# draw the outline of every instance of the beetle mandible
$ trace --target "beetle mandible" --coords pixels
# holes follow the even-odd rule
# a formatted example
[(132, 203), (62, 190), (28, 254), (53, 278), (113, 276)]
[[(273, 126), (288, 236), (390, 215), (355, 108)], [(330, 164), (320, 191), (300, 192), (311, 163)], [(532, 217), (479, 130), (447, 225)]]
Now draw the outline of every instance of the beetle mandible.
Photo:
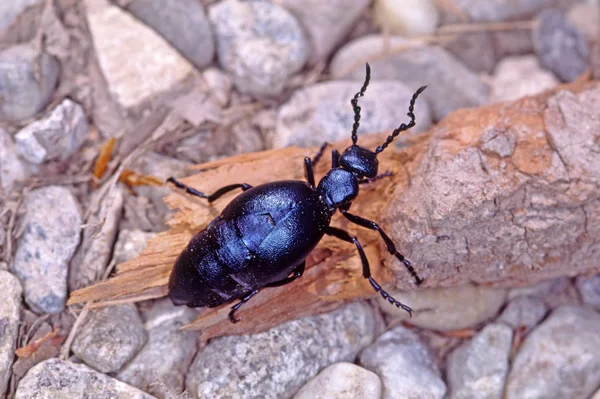
[(188, 193), (212, 201), (233, 190), (240, 188), (244, 191), (230, 202), (206, 229), (196, 234), (178, 257), (169, 278), (168, 295), (174, 304), (192, 307), (214, 307), (239, 299), (229, 313), (230, 322), (236, 323), (235, 312), (262, 288), (286, 285), (301, 277), (305, 269), (305, 259), (325, 234), (335, 237), (355, 245), (361, 259), (363, 277), (368, 279), (373, 288), (392, 304), (412, 314), (412, 310), (389, 295), (371, 275), (368, 259), (358, 239), (342, 229), (330, 226), (332, 216), (337, 210), (352, 223), (378, 232), (385, 243), (388, 251), (401, 261), (419, 285), (422, 281), (411, 264), (396, 248), (389, 236), (374, 222), (348, 212), (352, 202), (357, 196), (361, 185), (389, 174), (378, 175), (378, 155), (402, 132), (415, 126), (414, 103), (426, 86), (419, 88), (411, 98), (408, 113), (410, 120), (407, 125), (403, 123), (374, 151), (356, 145), (361, 110), (357, 100), (364, 95), (370, 80), (370, 67), (367, 63), (364, 84), (351, 100), (354, 113), (354, 122), (351, 134), (352, 144), (341, 155), (334, 149), (332, 153), (332, 167), (316, 186), (312, 167), (318, 162), (327, 144), (323, 144), (314, 158), (304, 158), (305, 181), (289, 180), (272, 182), (253, 187), (246, 183), (226, 185), (209, 196), (172, 178), (167, 180)]

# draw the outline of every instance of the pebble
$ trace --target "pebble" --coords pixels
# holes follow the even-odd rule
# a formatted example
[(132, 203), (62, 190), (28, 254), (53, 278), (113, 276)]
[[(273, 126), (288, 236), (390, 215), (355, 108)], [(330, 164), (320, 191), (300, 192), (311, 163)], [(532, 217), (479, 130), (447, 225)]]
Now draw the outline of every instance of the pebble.
[(383, 394), (382, 399), (411, 398), (443, 398), (447, 389), (444, 382), (428, 348), (421, 342), (415, 333), (406, 328), (400, 326), (388, 331), (379, 337), (374, 343), (367, 347), (359, 354), (358, 361), (359, 365), (374, 372), (381, 377), (383, 384)]
[[(461, 0), (452, 0), (453, 8), (449, 10), (457, 9), (469, 22), (492, 22), (518, 20), (525, 20), (529, 19), (543, 9), (554, 3), (547, 0), (541, 0), (485, 1)], [(443, 17), (444, 23), (458, 22), (457, 17), (445, 11)]]
[(533, 30), (532, 34), (535, 50), (542, 66), (553, 72), (556, 76), (564, 82), (570, 82), (574, 80), (586, 70), (589, 66), (589, 56), (590, 52), (588, 46), (585, 36), (574, 27), (564, 16), (560, 11), (554, 9), (550, 9), (541, 12), (537, 17), (538, 27)]
[(573, 5), (569, 10), (566, 16), (569, 22), (584, 34), (588, 42), (591, 42), (600, 40), (600, 4), (596, 0), (591, 2), (579, 2)]
[(359, 351), (374, 340), (375, 321), (373, 309), (364, 302), (354, 302), (332, 312), (308, 317), (288, 322), (262, 333), (242, 336), (221, 337), (212, 340), (198, 353), (189, 370), (186, 380), (187, 390), (193, 395), (204, 398), (226, 397), (237, 398), (245, 397), (276, 398), (290, 398), (303, 385), (323, 368), (336, 362), (353, 361)]
[(283, 8), (266, 1), (242, 2), (238, 0), (224, 0), (209, 8), (209, 16), (216, 36), (218, 60), (223, 69), (232, 74), (235, 87), (241, 92), (259, 96), (279, 95), (283, 90), (288, 78), (300, 70), (307, 61), (309, 48), (301, 28), (295, 17)]
[(65, 160), (78, 150), (88, 136), (88, 122), (82, 106), (66, 98), (45, 118), (31, 123), (17, 133), (15, 137), (17, 151), (26, 161), (37, 164), (54, 160)]
[(491, 32), (491, 36), (494, 44), (494, 51), (498, 60), (502, 59), (508, 56), (523, 55), (528, 55), (534, 52), (534, 47), (531, 30), (518, 29), (516, 30), (511, 30)]
[(381, 398), (382, 394), (382, 383), (380, 378), (374, 373), (351, 363), (342, 362), (328, 366), (301, 388), (299, 392), (292, 399), (370, 399)]
[(16, 181), (21, 181), (29, 177), (34, 172), (35, 168), (31, 165), (21, 160), (18, 156), (15, 148), (15, 144), (11, 135), (0, 127), (0, 178), (1, 186), (5, 193), (10, 193), (15, 185)]
[(579, 293), (584, 304), (588, 305), (599, 311), (600, 311), (600, 273), (588, 278), (584, 278), (583, 276), (579, 276), (576, 281), (576, 285), (578, 289)]
[(43, 0), (12, 0), (10, 1), (0, 2), (0, 32), (4, 30), (10, 26), (14, 22), (18, 19), (21, 14), (28, 8), (34, 6)]
[(22, 287), (18, 279), (7, 271), (0, 271), (0, 292), (2, 292), (2, 299), (0, 302), (0, 397), (5, 397), (12, 368), (17, 340), (19, 334)]
[[(69, 287), (71, 291), (88, 286), (100, 281), (110, 260), (124, 206), (124, 196), (123, 191), (119, 186), (108, 193), (101, 203), (99, 210), (88, 218), (84, 232), (82, 242), (70, 263), (71, 267), (69, 274)], [(96, 199), (93, 193), (91, 202)]]
[(146, 342), (147, 334), (141, 319), (134, 304), (124, 304), (100, 309), (89, 314), (87, 320), (78, 332), (73, 341), (72, 350), (84, 363), (103, 373), (111, 373), (119, 370), (139, 352)]
[(600, 318), (600, 314), (590, 309), (572, 306), (561, 306), (553, 311), (550, 316), (525, 339), (514, 359), (506, 388), (506, 399), (523, 398), (585, 399), (590, 397), (600, 384)]
[(146, 24), (155, 30), (178, 50), (199, 69), (210, 65), (214, 56), (215, 46), (212, 31), (202, 3), (194, 0), (179, 0), (166, 2), (159, 0), (135, 0), (127, 4), (127, 10)]
[(389, 29), (390, 33), (408, 36), (432, 34), (437, 27), (439, 21), (439, 17), (435, 2), (432, 0), (405, 0), (401, 2), (394, 0), (376, 0), (373, 7), (373, 16), (377, 24), (384, 30)]
[(310, 54), (307, 63), (312, 66), (327, 60), (331, 52), (347, 35), (353, 27), (355, 23), (363, 14), (370, 4), (369, 0), (356, 0), (349, 2), (342, 0), (327, 1), (309, 0), (280, 0), (280, 5), (289, 10), (299, 21), (306, 32), (310, 43)]
[(80, 206), (70, 190), (61, 186), (48, 186), (32, 190), (25, 198), (25, 215), (22, 222), (23, 233), (18, 242), (12, 269), (23, 285), (25, 299), (34, 312), (55, 314), (59, 313), (64, 309), (67, 295), (67, 275), (69, 262), (79, 244), (82, 221)]
[(501, 399), (505, 382), (509, 367), (509, 355), (511, 347), (513, 333), (509, 326), (498, 323), (493, 323), (486, 326), (470, 340), (464, 343), (450, 354), (447, 360), (447, 377), (449, 388), (448, 399), (468, 398), (477, 399), (490, 399), (494, 398)]
[(78, 364), (53, 358), (40, 363), (31, 369), (19, 383), (14, 399), (28, 399), (32, 398), (41, 399), (99, 398), (122, 399), (150, 399), (154, 397), (104, 374), (98, 372), (82, 364)]
[(226, 73), (216, 67), (212, 67), (205, 70), (202, 75), (210, 91), (210, 93), (220, 107), (224, 107), (229, 103), (233, 86), (232, 78)]
[(115, 6), (108, 5), (103, 1), (90, 1), (86, 9), (86, 15), (100, 67), (107, 82), (109, 90), (121, 106), (127, 108), (135, 106), (148, 98), (171, 88), (187, 76), (193, 70), (193, 66), (161, 37), (151, 29), (126, 12)]
[(496, 322), (503, 323), (511, 327), (512, 329), (525, 328), (524, 333), (526, 334), (540, 322), (548, 312), (548, 308), (541, 298), (534, 296), (520, 296), (511, 300), (496, 321)]
[(446, 331), (473, 327), (482, 322), (490, 319), (496, 315), (504, 303), (506, 296), (506, 290), (492, 287), (469, 285), (465, 285), (457, 287), (424, 289), (410, 292), (389, 292), (392, 296), (401, 302), (410, 306), (414, 311), (412, 319), (406, 311), (392, 306), (382, 298), (376, 299), (382, 311), (396, 318), (409, 320), (411, 324), (424, 328), (442, 331)]
[[(354, 115), (350, 100), (360, 88), (360, 83), (353, 81), (333, 81), (318, 84), (295, 92), (291, 99), (281, 106), (277, 116), (275, 136), (273, 138), (273, 147), (278, 148), (292, 146), (302, 147), (319, 145), (325, 142), (335, 142), (349, 137), (354, 121)], [(358, 132), (360, 134), (390, 131), (409, 120), (406, 115), (413, 92), (400, 82), (388, 81), (373, 81), (369, 86), (364, 97), (360, 98), (361, 116), (361, 125)], [(408, 135), (427, 130), (431, 125), (431, 117), (428, 105), (423, 101), (418, 101), (416, 107), (417, 125)]]
[[(0, 117), (15, 121), (19, 121), (31, 118), (37, 113), (46, 107), (50, 100), (58, 80), (60, 66), (56, 58), (44, 52), (38, 53), (32, 44), (23, 44), (10, 47), (0, 52), (0, 96), (3, 100), (0, 104)], [(40, 79), (35, 78), (39, 73)]]
[(187, 371), (197, 350), (197, 332), (189, 331), (180, 331), (181, 327), (193, 321), (196, 316), (197, 312), (189, 308), (183, 307), (174, 307), (169, 299), (165, 299), (154, 302), (145, 314), (145, 327), (148, 333), (148, 340), (141, 350), (117, 375), (118, 379), (152, 394), (158, 397), (168, 397), (168, 393), (174, 397), (181, 394), (184, 389), (184, 382)]
[(153, 238), (157, 234), (150, 232), (146, 232), (140, 229), (123, 229), (119, 231), (117, 240), (114, 249), (113, 258), (117, 265), (138, 256), (145, 247), (149, 239)]
[(446, 45), (445, 48), (470, 69), (476, 72), (492, 73), (498, 59), (494, 46), (494, 42), (492, 34), (488, 32), (477, 32), (475, 33), (466, 33), (457, 35), (457, 38)]
[[(487, 101), (489, 89), (479, 76), (471, 71), (447, 51), (439, 47), (430, 47), (426, 46), (410, 48), (400, 52), (393, 51), (388, 55), (381, 54), (384, 47), (384, 37), (380, 35), (370, 35), (358, 39), (346, 45), (336, 53), (329, 68), (334, 79), (350, 78), (362, 81), (364, 77), (364, 62), (369, 61), (372, 72), (372, 80), (399, 80), (403, 82), (413, 91), (424, 85), (429, 86), (422, 95), (430, 104), (434, 121), (439, 120), (452, 111), (459, 108), (475, 107), (483, 104)], [(402, 45), (403, 39), (396, 37), (390, 41), (392, 47)]]
[(570, 278), (566, 276), (544, 281), (531, 286), (519, 287), (509, 289), (508, 294), (508, 300), (512, 300), (521, 296), (527, 296), (538, 297), (544, 302), (547, 307), (552, 309), (561, 305), (570, 304), (578, 304), (579, 302), (578, 294), (576, 289), (573, 285)]
[(560, 83), (553, 74), (541, 68), (536, 57), (532, 55), (525, 56), (515, 56), (505, 58), (499, 62), (497, 66), (491, 82), (491, 92), (489, 102), (492, 103), (504, 101), (512, 101), (525, 96), (531, 96), (552, 88)]

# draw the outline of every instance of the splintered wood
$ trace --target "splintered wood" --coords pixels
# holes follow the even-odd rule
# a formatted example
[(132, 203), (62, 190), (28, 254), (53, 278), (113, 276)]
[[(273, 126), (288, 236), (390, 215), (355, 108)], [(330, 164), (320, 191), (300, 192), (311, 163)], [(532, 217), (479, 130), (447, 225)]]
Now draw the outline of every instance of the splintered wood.
[[(240, 322), (232, 325), (227, 317), (231, 304), (212, 309), (205, 309), (196, 320), (184, 329), (202, 330), (204, 340), (216, 336), (259, 332), (286, 321), (311, 314), (332, 310), (348, 300), (375, 296), (374, 291), (361, 274), (361, 265), (354, 246), (326, 235), (307, 260), (307, 269), (303, 277), (283, 287), (265, 289), (243, 306), (237, 314)], [(149, 241), (146, 249), (137, 257), (119, 265), (115, 275), (106, 281), (72, 292), (68, 305), (89, 303), (87, 307), (98, 307), (127, 302), (133, 302), (166, 296), (169, 274), (177, 257), (194, 234), (204, 229), (239, 192), (232, 193), (210, 205), (206, 200), (188, 195), (181, 190), (173, 189), (173, 193), (165, 198), (168, 207), (179, 210), (168, 223), (170, 228)], [(243, 182), (254, 185), (284, 179), (304, 179), (303, 158), (315, 156), (317, 149), (286, 148), (241, 155), (193, 167), (200, 172), (180, 181), (209, 194), (224, 185)], [(379, 222), (385, 227), (382, 214), (394, 189), (408, 186), (408, 177), (422, 155), (426, 135), (412, 137), (413, 143), (401, 152), (385, 151), (379, 156), (380, 172), (392, 172), (394, 176), (361, 186), (361, 192), (352, 207), (352, 212)], [(346, 229), (359, 237), (369, 259), (373, 274), (383, 285), (392, 281), (392, 274), (382, 267), (383, 246), (378, 233), (352, 225), (338, 215), (333, 218), (332, 225)], [(335, 148), (341, 151), (350, 144), (349, 140), (330, 145), (316, 168), (317, 181), (330, 167), (330, 150)], [(386, 138), (386, 134), (359, 137), (359, 144), (373, 149)]]

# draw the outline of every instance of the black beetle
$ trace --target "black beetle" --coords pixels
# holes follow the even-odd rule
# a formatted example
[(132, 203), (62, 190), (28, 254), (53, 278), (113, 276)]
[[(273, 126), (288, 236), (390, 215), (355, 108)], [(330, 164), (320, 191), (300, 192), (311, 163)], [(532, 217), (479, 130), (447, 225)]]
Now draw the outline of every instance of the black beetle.
[(337, 209), (351, 222), (378, 232), (385, 243), (389, 252), (402, 262), (419, 285), (422, 281), (408, 260), (400, 253), (386, 233), (374, 222), (348, 212), (352, 202), (358, 195), (360, 185), (390, 174), (378, 175), (378, 155), (402, 132), (415, 126), (414, 106), (416, 99), (426, 86), (419, 88), (411, 98), (407, 116), (411, 117), (408, 124), (403, 123), (374, 151), (356, 145), (361, 109), (358, 105), (358, 98), (364, 95), (370, 79), (370, 68), (367, 63), (365, 83), (351, 101), (354, 112), (354, 122), (351, 135), (353, 144), (340, 155), (336, 150), (332, 150), (332, 167), (316, 187), (313, 170), (328, 143), (323, 145), (313, 159), (305, 158), (304, 165), (307, 182), (295, 180), (277, 181), (253, 187), (246, 183), (227, 185), (209, 196), (185, 185), (173, 178), (166, 180), (190, 194), (204, 198), (211, 202), (232, 190), (240, 188), (245, 191), (231, 201), (223, 211), (202, 231), (195, 235), (177, 259), (168, 283), (169, 296), (174, 304), (192, 307), (213, 307), (238, 299), (242, 300), (231, 308), (229, 315), (231, 322), (236, 323), (234, 312), (264, 287), (273, 287), (285, 285), (302, 276), (305, 269), (305, 259), (326, 233), (355, 245), (361, 258), (363, 276), (368, 279), (373, 288), (391, 303), (412, 314), (411, 309), (390, 296), (371, 276), (368, 260), (358, 239), (344, 230), (330, 226), (331, 219)]

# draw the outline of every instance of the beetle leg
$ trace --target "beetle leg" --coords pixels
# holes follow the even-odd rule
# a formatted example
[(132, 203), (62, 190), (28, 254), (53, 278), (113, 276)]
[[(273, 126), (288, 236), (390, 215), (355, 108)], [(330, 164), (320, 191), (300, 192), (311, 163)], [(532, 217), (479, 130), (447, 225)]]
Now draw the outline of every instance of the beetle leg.
[(401, 253), (397, 251), (393, 242), (390, 238), (381, 228), (377, 223), (350, 213), (345, 210), (341, 209), (341, 214), (351, 222), (372, 230), (376, 230), (384, 241), (390, 254), (394, 255), (397, 259), (403, 263), (406, 268), (415, 280), (417, 285), (420, 285), (423, 281), (423, 279), (419, 277), (412, 265)]
[(235, 317), (234, 313), (246, 302), (259, 292), (259, 289), (255, 289), (249, 293), (244, 296), (238, 303), (233, 306), (232, 307), (229, 316), (231, 323), (237, 323), (239, 320), (235, 318)]
[(328, 145), (327, 141), (321, 145), (321, 146), (316, 155), (311, 160), (309, 157), (305, 157), (304, 162), (305, 176), (309, 184), (314, 188), (315, 186), (315, 181), (313, 167), (317, 164), (321, 157), (325, 149)]
[(339, 160), (340, 156), (339, 152), (335, 149), (333, 150), (332, 151), (332, 157), (331, 155), (332, 161), (332, 169), (335, 168), (337, 168), (339, 165)]
[(372, 178), (364, 178), (360, 180), (359, 179), (359, 184), (364, 184), (372, 182), (380, 179), (386, 177), (392, 176), (394, 174), (393, 173), (388, 171), (378, 175)]
[(242, 188), (243, 192), (253, 187), (248, 184), (244, 183), (238, 184), (233, 184), (225, 186), (217, 190), (217, 191), (210, 195), (205, 194), (195, 189), (184, 184), (172, 177), (168, 177), (167, 181), (172, 183), (178, 188), (184, 189), (187, 193), (196, 196), (207, 199), (208, 202), (212, 202), (219, 198), (223, 195), (229, 192), (238, 188)]
[(403, 304), (395, 299), (384, 290), (382, 288), (371, 275), (369, 264), (368, 260), (360, 243), (356, 237), (350, 235), (347, 231), (330, 226), (326, 231), (326, 234), (333, 236), (347, 242), (354, 243), (359, 253), (361, 259), (363, 270), (363, 277), (367, 278), (374, 290), (382, 295), (382, 297), (390, 303), (408, 312), (412, 318), (412, 309), (406, 305)]
[(285, 279), (267, 284), (266, 287), (277, 287), (285, 285), (290, 283), (299, 278), (304, 274), (306, 262), (304, 261), (298, 266), (296, 268), (293, 275), (285, 278)]

